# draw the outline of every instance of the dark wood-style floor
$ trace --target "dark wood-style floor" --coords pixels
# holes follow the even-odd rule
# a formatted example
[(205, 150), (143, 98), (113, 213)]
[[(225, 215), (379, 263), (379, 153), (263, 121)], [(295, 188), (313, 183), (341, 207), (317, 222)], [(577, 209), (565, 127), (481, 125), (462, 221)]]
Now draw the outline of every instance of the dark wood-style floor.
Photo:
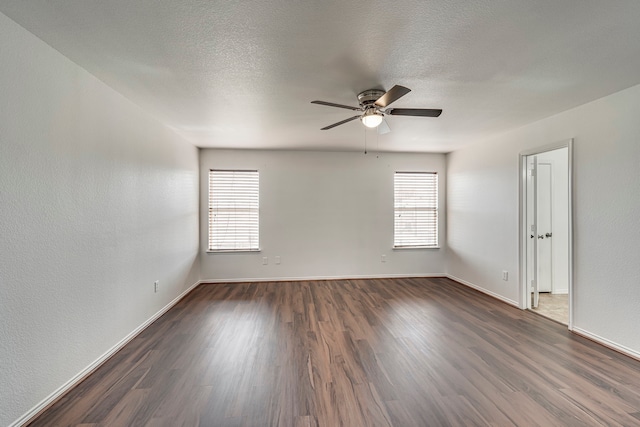
[(32, 423), (31, 426), (349, 426), (545, 426), (640, 425), (640, 363), (568, 332), (565, 327), (535, 314), (514, 308), (447, 279), (388, 279), (330, 281), (201, 285)]

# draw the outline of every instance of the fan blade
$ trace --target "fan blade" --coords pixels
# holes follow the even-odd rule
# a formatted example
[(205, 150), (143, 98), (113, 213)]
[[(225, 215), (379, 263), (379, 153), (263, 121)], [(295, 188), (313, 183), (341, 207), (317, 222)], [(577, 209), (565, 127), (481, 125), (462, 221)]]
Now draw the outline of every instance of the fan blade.
[(395, 85), (375, 102), (375, 105), (381, 108), (385, 108), (386, 107), (397, 100), (411, 91), (411, 90), (405, 87), (399, 85)]
[(430, 117), (438, 117), (442, 113), (442, 109), (426, 109), (404, 108), (392, 108), (394, 109), (389, 109), (385, 111), (386, 114), (395, 115), (409, 116)]
[(315, 104), (328, 106), (342, 108), (357, 111), (361, 109), (358, 107), (353, 107), (345, 105), (327, 102), (323, 101), (315, 100), (316, 101), (311, 101), (312, 104)]
[(377, 133), (380, 135), (382, 135), (390, 132), (391, 130), (386, 121), (386, 120), (383, 119), (380, 125), (378, 125), (377, 129)]
[(327, 130), (343, 124), (359, 118), (362, 117), (359, 115), (357, 115), (352, 117), (333, 124), (325, 127), (320, 130)]

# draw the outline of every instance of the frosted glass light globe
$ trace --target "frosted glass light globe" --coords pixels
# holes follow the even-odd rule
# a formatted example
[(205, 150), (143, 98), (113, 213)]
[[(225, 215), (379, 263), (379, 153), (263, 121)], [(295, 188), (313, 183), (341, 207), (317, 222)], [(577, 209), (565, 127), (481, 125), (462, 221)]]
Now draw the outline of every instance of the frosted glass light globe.
[(370, 112), (365, 112), (361, 119), (363, 124), (367, 127), (372, 128), (374, 128), (381, 124), (383, 117), (382, 115), (374, 111)]

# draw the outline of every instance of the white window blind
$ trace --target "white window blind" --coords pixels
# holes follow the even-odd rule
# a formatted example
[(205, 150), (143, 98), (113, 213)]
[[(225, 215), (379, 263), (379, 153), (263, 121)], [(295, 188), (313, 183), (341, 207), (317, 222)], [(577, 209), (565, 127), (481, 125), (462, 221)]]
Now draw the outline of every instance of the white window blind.
[(413, 247), (436, 247), (438, 243), (438, 182), (436, 173), (424, 172), (396, 172), (394, 178), (394, 247), (398, 248)]
[(257, 170), (209, 170), (209, 251), (248, 251), (259, 250), (259, 175)]

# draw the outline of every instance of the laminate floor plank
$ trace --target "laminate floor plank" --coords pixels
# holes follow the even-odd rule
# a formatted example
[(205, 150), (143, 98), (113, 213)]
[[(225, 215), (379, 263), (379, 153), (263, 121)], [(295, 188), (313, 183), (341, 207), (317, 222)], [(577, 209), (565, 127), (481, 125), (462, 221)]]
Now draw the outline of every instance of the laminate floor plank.
[(29, 426), (117, 427), (122, 426), (246, 427), (267, 426), (299, 427), (422, 426), (640, 426), (640, 362), (568, 332), (564, 326), (527, 311), (522, 311), (443, 277), (285, 282), (202, 284), (32, 422)]

